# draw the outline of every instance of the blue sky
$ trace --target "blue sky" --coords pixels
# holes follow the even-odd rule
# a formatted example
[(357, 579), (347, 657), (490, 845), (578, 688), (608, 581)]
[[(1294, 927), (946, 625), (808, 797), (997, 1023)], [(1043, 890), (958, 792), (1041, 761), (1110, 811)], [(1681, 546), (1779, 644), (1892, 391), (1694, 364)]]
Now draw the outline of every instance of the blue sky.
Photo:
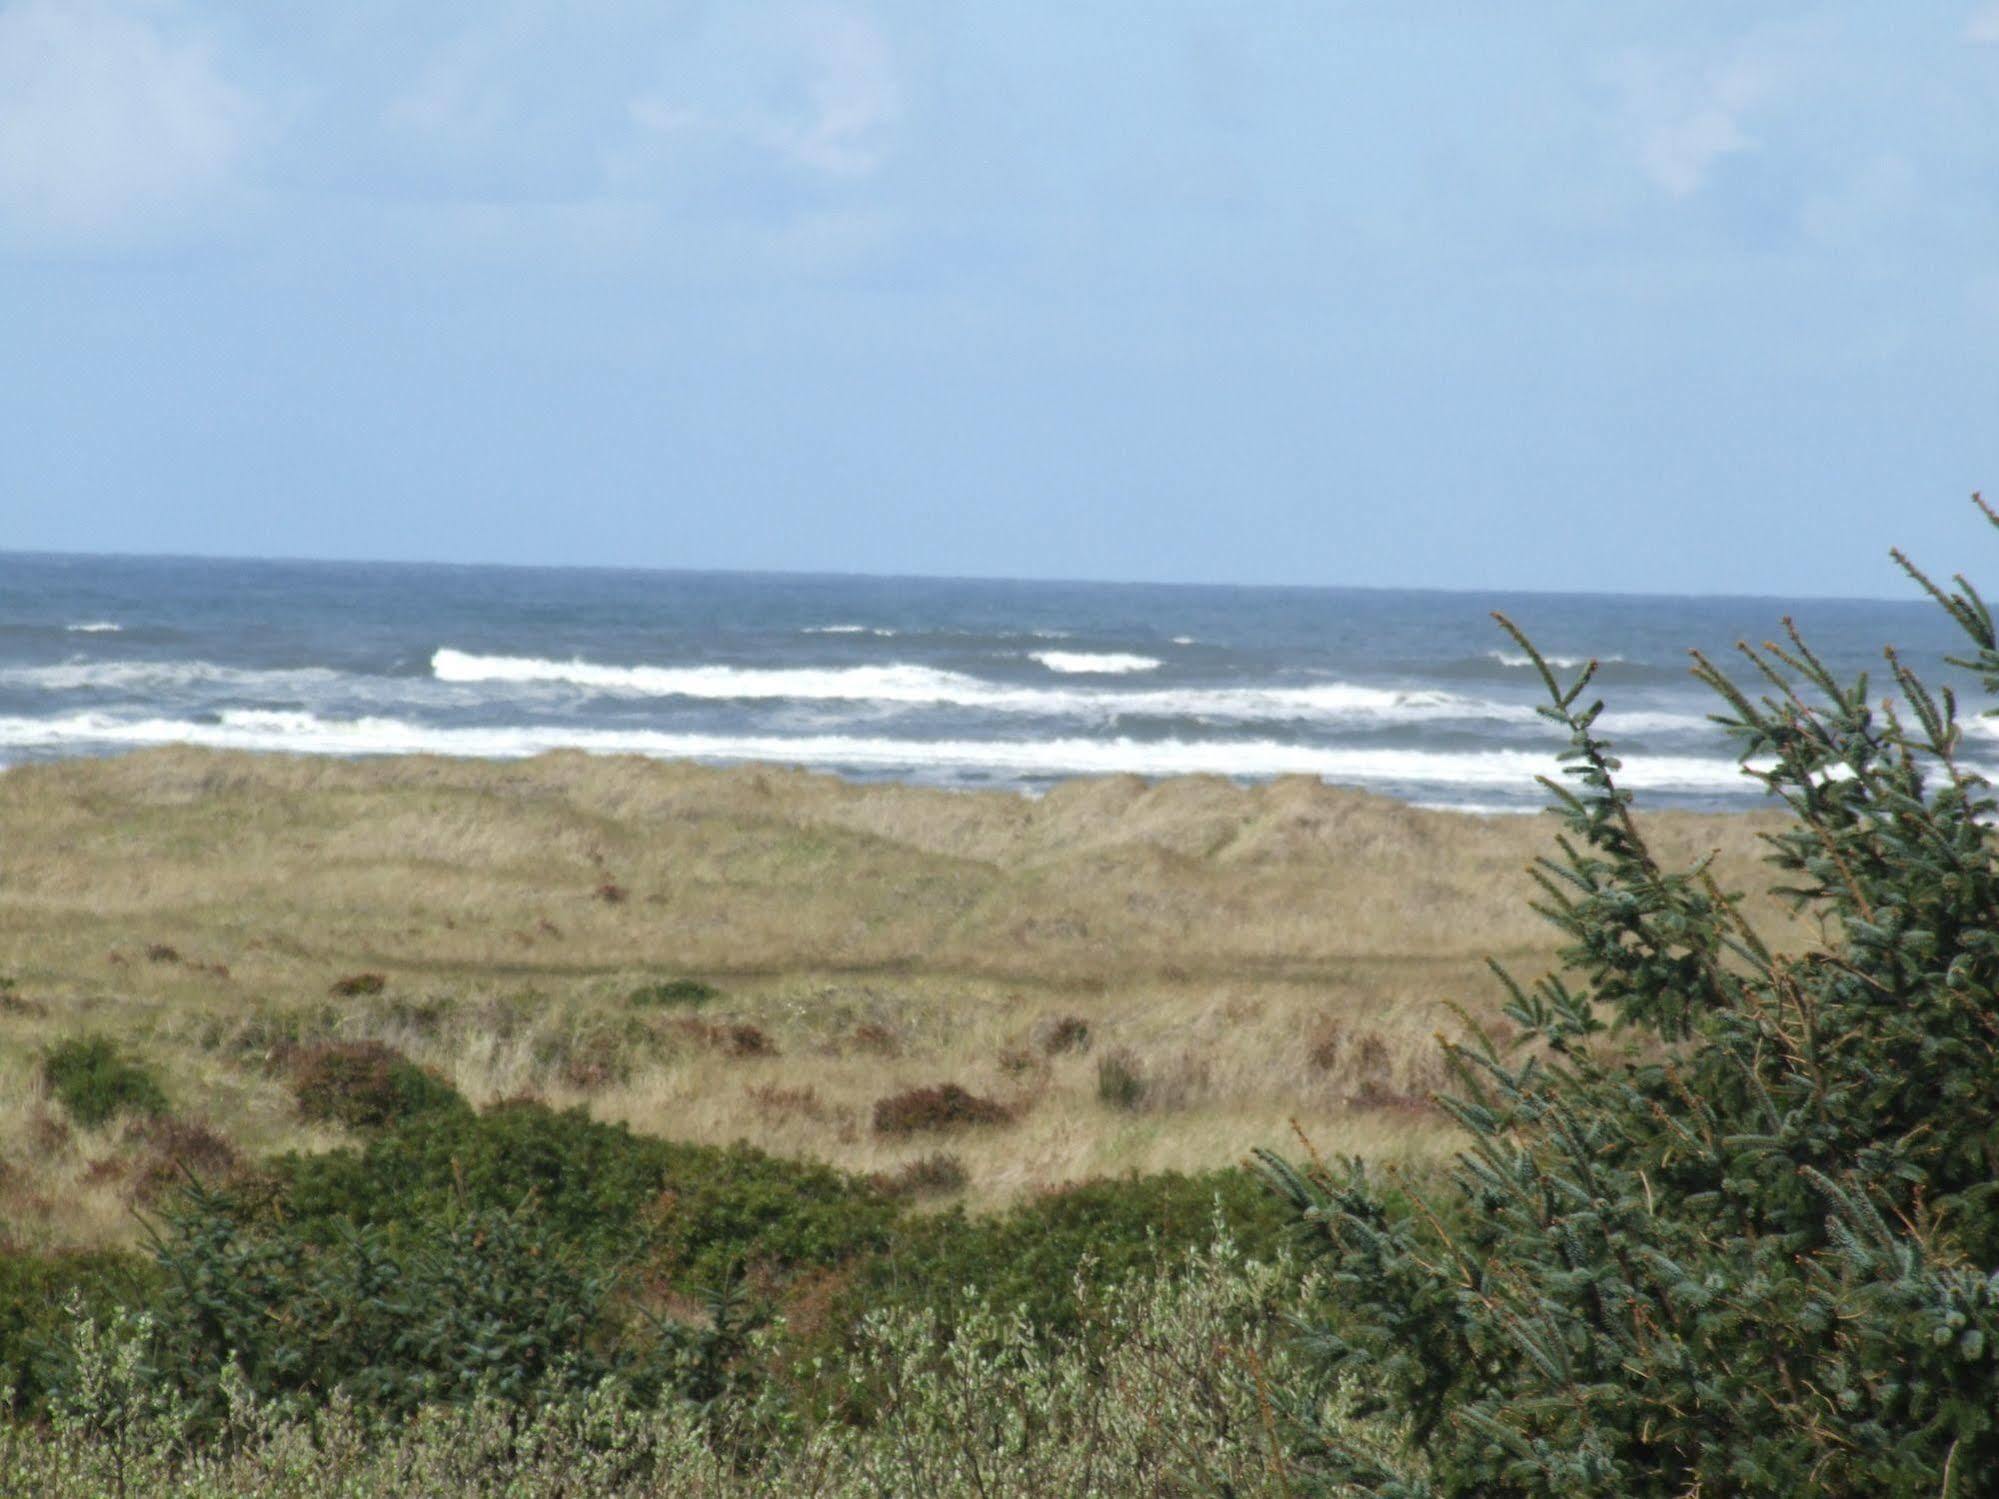
[(867, 4), (842, 0), (244, 5), (155, 0), (0, 0), (0, 547), (1245, 582), (1896, 595), (1888, 544), (1975, 571), (1982, 554), (1964, 496), (1999, 489), (1999, 4), (1423, 3)]

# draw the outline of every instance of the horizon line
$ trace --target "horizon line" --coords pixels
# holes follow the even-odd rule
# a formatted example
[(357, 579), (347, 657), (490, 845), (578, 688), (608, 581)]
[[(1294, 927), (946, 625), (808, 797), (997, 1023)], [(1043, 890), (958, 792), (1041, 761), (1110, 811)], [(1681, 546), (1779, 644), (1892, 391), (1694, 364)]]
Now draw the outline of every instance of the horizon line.
[(851, 569), (807, 569), (590, 563), (547, 563), (392, 557), (339, 557), (212, 552), (81, 551), (57, 548), (0, 548), (0, 558), (33, 558), (95, 561), (264, 563), (273, 565), (642, 574), (687, 576), (1074, 586), (1292, 592), (1418, 593), (1459, 596), (1502, 595), (1566, 598), (1609, 598), (1887, 604), (1928, 602), (1923, 596), (1899, 597), (1845, 593), (1742, 593), (1722, 591), (1685, 593), (1659, 589), (1554, 589), (1501, 585), (1488, 587), (1394, 584), (1247, 582), (1232, 580), (1124, 579), (1071, 575), (1031, 577), (1008, 574), (869, 572)]

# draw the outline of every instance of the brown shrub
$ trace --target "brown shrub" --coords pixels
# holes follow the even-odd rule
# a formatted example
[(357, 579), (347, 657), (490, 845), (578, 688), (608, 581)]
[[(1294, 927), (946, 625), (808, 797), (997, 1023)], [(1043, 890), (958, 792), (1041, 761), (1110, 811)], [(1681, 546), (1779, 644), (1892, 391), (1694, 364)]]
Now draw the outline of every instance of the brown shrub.
[(334, 982), (330, 987), (330, 995), (341, 998), (367, 997), (381, 994), (386, 986), (386, 976), (375, 972), (361, 972), (344, 977)]
[(191, 1176), (206, 1182), (234, 1175), (241, 1163), (241, 1156), (233, 1143), (202, 1121), (157, 1115), (140, 1123), (133, 1132), (146, 1145), (146, 1153), (133, 1177), (133, 1193), (141, 1202), (152, 1202)]
[(358, 1129), (383, 1127), (423, 1111), (462, 1105), (455, 1092), (439, 1077), (413, 1063), (393, 1048), (376, 1041), (322, 1043), (292, 1051), (293, 1087), (301, 1116), (309, 1120), (338, 1123)]
[(625, 888), (612, 881), (607, 880), (597, 885), (593, 897), (607, 904), (621, 904), (629, 897)]
[(1092, 1038), (1088, 1022), (1077, 1016), (1044, 1017), (1034, 1026), (1033, 1039), (1043, 1054), (1051, 1056), (1071, 1052), (1086, 1052), (1090, 1049)]
[(68, 1122), (55, 1112), (44, 1108), (36, 1110), (31, 1119), (30, 1137), (37, 1151), (42, 1154), (53, 1154), (67, 1149), (73, 1138), (73, 1132)]
[(711, 1022), (690, 1017), (674, 1021), (671, 1030), (695, 1043), (737, 1058), (770, 1057), (779, 1054), (776, 1045), (758, 1026), (744, 1022)]
[(873, 1109), (873, 1128), (877, 1134), (896, 1137), (917, 1133), (947, 1131), (968, 1127), (1012, 1124), (1015, 1112), (1000, 1102), (972, 1094), (954, 1083), (944, 1083), (925, 1088), (914, 1089), (878, 1100)]
[(1336, 1019), (1326, 1019), (1307, 1041), (1307, 1057), (1313, 1067), (1324, 1072), (1331, 1072), (1338, 1067), (1345, 1048), (1345, 1027)]
[(181, 954), (172, 946), (161, 943), (154, 943), (147, 946), (144, 951), (144, 955), (149, 961), (160, 964), (178, 964), (181, 960)]
[(1392, 1087), (1392, 1062), (1387, 1045), (1379, 1035), (1370, 1032), (1361, 1035), (1349, 1054), (1348, 1067), (1354, 1080), (1356, 1094), (1385, 1093)]
[(1008, 1076), (1017, 1078), (1031, 1074), (1044, 1073), (1047, 1069), (1047, 1064), (1042, 1058), (1025, 1049), (1017, 1048), (1002, 1049), (996, 1059), (997, 1067)]
[(536, 1066), (571, 1088), (588, 1093), (629, 1081), (635, 1058), (650, 1052), (655, 1037), (637, 1021), (627, 1026), (614, 1024), (542, 1033), (535, 1037), (531, 1051)]

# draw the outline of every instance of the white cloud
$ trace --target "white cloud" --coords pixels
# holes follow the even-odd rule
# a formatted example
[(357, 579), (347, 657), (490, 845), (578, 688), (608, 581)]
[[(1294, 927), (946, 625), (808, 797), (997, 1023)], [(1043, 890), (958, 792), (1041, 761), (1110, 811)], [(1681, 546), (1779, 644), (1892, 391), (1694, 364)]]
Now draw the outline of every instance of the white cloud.
[(173, 39), (161, 26), (158, 6), (140, 12), (90, 0), (20, 0), (0, 10), (0, 220), (12, 219), (32, 230), (91, 233), (119, 228), (167, 209), (221, 180), (241, 154), (249, 111), (246, 99), (220, 75), (210, 50), (198, 41)]
[[(684, 94), (666, 88), (633, 100), (627, 112), (634, 123), (662, 137), (705, 135), (750, 142), (792, 164), (834, 177), (861, 177), (876, 171), (887, 155), (891, 130), (901, 114), (901, 91), (893, 51), (881, 31), (863, 15), (830, 5), (787, 11), (776, 24), (760, 30), (752, 45), (731, 58), (730, 93), (757, 95), (748, 100), (690, 102)], [(715, 78), (711, 75), (703, 92), (713, 95)]]
[(1979, 44), (1999, 45), (1999, 2), (1986, 5), (1972, 15), (1967, 22), (1965, 36), (1968, 41)]
[(1752, 55), (1740, 54), (1717, 63), (1696, 67), (1652, 53), (1631, 53), (1609, 71), (1618, 90), (1643, 170), (1673, 196), (1684, 197), (1699, 191), (1715, 164), (1727, 156), (1753, 149), (1758, 144), (1745, 125), (1745, 117), (1771, 97), (1776, 80), (1769, 66)]

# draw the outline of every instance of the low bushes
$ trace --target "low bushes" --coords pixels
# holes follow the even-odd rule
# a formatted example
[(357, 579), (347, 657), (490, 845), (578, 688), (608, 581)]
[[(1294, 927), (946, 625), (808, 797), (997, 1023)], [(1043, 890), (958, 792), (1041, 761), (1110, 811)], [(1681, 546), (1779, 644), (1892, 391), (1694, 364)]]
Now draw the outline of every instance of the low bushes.
[[(51, 1379), (60, 1379), (60, 1344), (72, 1330), (72, 1306), (88, 1316), (103, 1316), (120, 1306), (141, 1306), (153, 1301), (162, 1280), (150, 1258), (122, 1251), (65, 1252), (42, 1255), (0, 1249), (0, 1390), (12, 1389), (15, 1414), (38, 1414), (45, 1403)], [(0, 1406), (0, 1419), (9, 1413)]]
[(632, 991), (628, 997), (628, 1003), (635, 1008), (694, 1008), (720, 997), (722, 991), (700, 980), (685, 977), (644, 985)]
[(386, 976), (375, 972), (362, 972), (343, 977), (332, 984), (329, 991), (333, 998), (372, 997), (382, 994), (386, 986)]
[[(853, 1341), (873, 1316), (950, 1334), (968, 1314), (967, 1287), (1021, 1320), (1009, 1335), (1040, 1348), (1087, 1333), (1075, 1301), (1078, 1282), (1107, 1290), (1162, 1271), (1171, 1258), (1210, 1240), (1219, 1219), (1248, 1251), (1265, 1256), (1277, 1247), (1274, 1201), (1239, 1172), (1102, 1181), (1042, 1195), (995, 1216), (913, 1212), (912, 1199), (959, 1190), (963, 1165), (945, 1153), (917, 1160), (884, 1182), (751, 1150), (677, 1144), (523, 1100), (477, 1110), (455, 1104), (391, 1120), (349, 1148), (277, 1158), (208, 1186), (197, 1171), (161, 1200), (154, 1260), (0, 1260), (0, 1377), (36, 1407), (64, 1377), (25, 1353), (60, 1331), (60, 1301), (74, 1288), (88, 1310), (123, 1304), (149, 1311), (152, 1379), (220, 1420), (228, 1361), (235, 1358), (252, 1393), (320, 1400), (339, 1388), (365, 1411), (390, 1416), (485, 1391), (526, 1402), (566, 1398), (613, 1378), (640, 1400), (760, 1385), (767, 1399), (864, 1421), (881, 1413), (882, 1389), (852, 1377)], [(785, 1307), (791, 1324), (754, 1345), (745, 1340), (759, 1304)], [(201, 1144), (193, 1126), (157, 1132), (161, 1149)], [(716, 1299), (709, 1291), (732, 1284), (753, 1290)]]
[[(164, 1400), (146, 1370), (146, 1328), (129, 1320), (78, 1329), (71, 1360), (82, 1376), (43, 1430), (0, 1427), (0, 1491), (76, 1499), (120, 1492), (174, 1499), (242, 1499), (263, 1494), (389, 1496), (503, 1493), (533, 1499), (584, 1493), (615, 1499), (740, 1499), (807, 1493), (833, 1499), (897, 1495), (1235, 1496), (1262, 1499), (1301, 1492), (1287, 1447), (1289, 1410), (1269, 1394), (1299, 1384), (1299, 1359), (1283, 1329), (1307, 1304), (1283, 1266), (1249, 1260), (1226, 1241), (1175, 1263), (1153, 1284), (1085, 1294), (1077, 1315), (1094, 1329), (1088, 1345), (1046, 1345), (1003, 1307), (959, 1300), (960, 1339), (940, 1347), (933, 1319), (917, 1309), (883, 1309), (856, 1328), (840, 1359), (853, 1384), (877, 1393), (871, 1419), (851, 1422), (762, 1395), (729, 1390), (637, 1411), (617, 1381), (582, 1393), (551, 1379), (512, 1400), (490, 1396), (452, 1405), (430, 1403), (413, 1419), (381, 1423), (341, 1400), (303, 1410), (238, 1396), (223, 1443)], [(1322, 1425), (1392, 1461), (1393, 1431), (1344, 1418), (1345, 1392), (1332, 1391), (1306, 1403)], [(699, 1369), (699, 1347), (681, 1367)]]
[(1100, 1101), (1110, 1108), (1127, 1112), (1136, 1111), (1145, 1100), (1147, 1084), (1136, 1058), (1128, 1051), (1116, 1051), (1100, 1057), (1097, 1068), (1097, 1094)]
[(302, 1049), (292, 1057), (293, 1087), (302, 1118), (364, 1130), (383, 1128), (417, 1116), (464, 1108), (464, 1102), (450, 1085), (380, 1042), (328, 1042)]
[(44, 1058), (42, 1073), (44, 1084), (76, 1123), (90, 1128), (101, 1125), (120, 1115), (154, 1115), (166, 1112), (168, 1100), (156, 1079), (143, 1066), (124, 1059), (111, 1041), (103, 1037), (85, 1037), (58, 1043)]
[(711, 1022), (692, 1017), (685, 1017), (669, 1022), (668, 1033), (697, 1046), (741, 1059), (774, 1056), (779, 1053), (775, 1042), (758, 1026), (745, 1022)]
[(1045, 1333), (1069, 1335), (1077, 1330), (1073, 1289), (1085, 1266), (1090, 1284), (1109, 1287), (1160, 1271), (1163, 1264), (1211, 1240), (1219, 1223), (1250, 1253), (1265, 1257), (1278, 1253), (1292, 1232), (1288, 1212), (1246, 1172), (1232, 1168), (1191, 1175), (1174, 1172), (1096, 1180), (1049, 1191), (995, 1214), (971, 1215), (960, 1209), (904, 1219), (887, 1251), (861, 1265), (850, 1293), (856, 1310), (887, 1305), (935, 1309), (945, 1319), (965, 1288), (975, 1288), (996, 1306), (1022, 1309), (1030, 1324)]
[(279, 1203), (301, 1234), (327, 1242), (347, 1224), (417, 1232), (462, 1210), (513, 1210), (526, 1204), (562, 1238), (600, 1255), (643, 1262), (653, 1274), (684, 1288), (715, 1283), (737, 1262), (779, 1269), (836, 1263), (884, 1244), (894, 1211), (863, 1181), (815, 1164), (780, 1160), (746, 1146), (712, 1147), (666, 1141), (591, 1120), (580, 1110), (557, 1112), (537, 1102), (519, 1101), (407, 1120), (355, 1149), (282, 1157), (270, 1167)]
[(1014, 1122), (1014, 1110), (996, 1101), (970, 1093), (958, 1085), (948, 1082), (879, 1099), (873, 1108), (873, 1128), (877, 1134), (895, 1138), (923, 1132), (941, 1132), (976, 1126), (1006, 1125)]
[(969, 1178), (962, 1161), (955, 1155), (947, 1152), (935, 1152), (906, 1163), (894, 1172), (878, 1174), (872, 1179), (878, 1190), (891, 1197), (923, 1197), (952, 1195), (963, 1190)]
[(159, 1114), (143, 1121), (135, 1132), (146, 1148), (134, 1178), (134, 1195), (142, 1202), (155, 1202), (190, 1178), (214, 1182), (228, 1179), (241, 1167), (240, 1155), (233, 1143), (203, 1122)]
[(1092, 1034), (1088, 1022), (1078, 1016), (1045, 1017), (1034, 1026), (1033, 1039), (1044, 1055), (1052, 1056), (1070, 1052), (1088, 1052), (1092, 1041)]

